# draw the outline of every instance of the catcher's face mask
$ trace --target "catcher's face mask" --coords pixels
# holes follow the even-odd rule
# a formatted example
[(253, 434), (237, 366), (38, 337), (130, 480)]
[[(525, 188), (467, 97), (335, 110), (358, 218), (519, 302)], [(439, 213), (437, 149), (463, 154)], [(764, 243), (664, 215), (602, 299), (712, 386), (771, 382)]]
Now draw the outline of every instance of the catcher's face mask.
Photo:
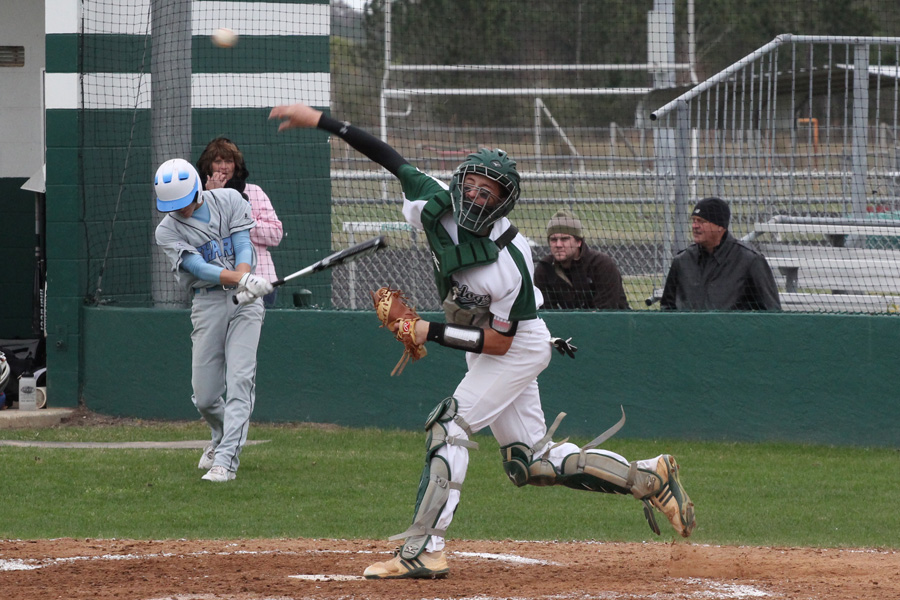
[[(493, 223), (507, 214), (512, 210), (519, 195), (519, 175), (515, 168), (516, 163), (501, 149), (492, 150), (483, 149), (471, 155), (455, 171), (450, 188), (455, 220), (460, 227), (477, 234), (484, 234)], [(493, 185), (485, 184), (493, 181)]]

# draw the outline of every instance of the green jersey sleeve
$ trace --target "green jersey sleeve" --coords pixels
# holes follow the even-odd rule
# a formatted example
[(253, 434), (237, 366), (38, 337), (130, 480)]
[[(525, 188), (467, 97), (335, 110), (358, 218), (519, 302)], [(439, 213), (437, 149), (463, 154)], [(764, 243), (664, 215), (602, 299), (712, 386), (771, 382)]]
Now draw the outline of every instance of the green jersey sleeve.
[(443, 182), (419, 170), (415, 167), (409, 164), (403, 164), (398, 171), (398, 176), (405, 198), (410, 201), (421, 200), (427, 200), (440, 192), (445, 191), (449, 188)]

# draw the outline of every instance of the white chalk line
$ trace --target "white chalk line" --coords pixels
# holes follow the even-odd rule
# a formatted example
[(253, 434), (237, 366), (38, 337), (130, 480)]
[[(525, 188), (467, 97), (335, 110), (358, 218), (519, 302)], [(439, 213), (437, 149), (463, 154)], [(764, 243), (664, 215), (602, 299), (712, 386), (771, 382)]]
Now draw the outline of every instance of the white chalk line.
[(365, 576), (347, 575), (313, 574), (311, 575), (303, 574), (296, 575), (290, 575), (289, 578), (317, 582), (329, 582), (333, 581), (338, 582), (348, 581), (365, 580)]
[[(162, 441), (99, 442), (75, 442), (18, 440), (0, 440), (0, 446), (17, 447), (55, 448), (76, 449), (204, 449), (210, 442), (206, 440)], [(266, 443), (270, 440), (248, 440), (245, 445), (256, 445)]]
[(243, 551), (221, 552), (200, 551), (188, 553), (155, 553), (138, 555), (132, 554), (123, 554), (117, 555), (109, 554), (94, 556), (83, 556), (41, 559), (0, 559), (0, 571), (31, 570), (54, 566), (60, 564), (64, 564), (82, 561), (96, 561), (141, 560), (157, 558), (175, 558), (192, 557), (208, 555), (220, 556), (239, 555), (267, 555), (271, 554), (298, 555), (298, 552), (278, 550), (270, 551)]
[(523, 564), (536, 565), (559, 566), (561, 564), (553, 562), (535, 559), (508, 554), (475, 553), (471, 552), (453, 552), (452, 555), (457, 556), (480, 558)]

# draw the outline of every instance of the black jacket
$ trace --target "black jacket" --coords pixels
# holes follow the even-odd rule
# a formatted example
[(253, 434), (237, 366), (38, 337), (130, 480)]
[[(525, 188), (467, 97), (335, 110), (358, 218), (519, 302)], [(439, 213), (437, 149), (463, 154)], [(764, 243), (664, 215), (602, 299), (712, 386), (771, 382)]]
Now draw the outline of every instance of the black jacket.
[(777, 287), (771, 270), (764, 256), (755, 249), (727, 233), (711, 254), (695, 243), (676, 255), (670, 267), (661, 301), (661, 310), (781, 310)]

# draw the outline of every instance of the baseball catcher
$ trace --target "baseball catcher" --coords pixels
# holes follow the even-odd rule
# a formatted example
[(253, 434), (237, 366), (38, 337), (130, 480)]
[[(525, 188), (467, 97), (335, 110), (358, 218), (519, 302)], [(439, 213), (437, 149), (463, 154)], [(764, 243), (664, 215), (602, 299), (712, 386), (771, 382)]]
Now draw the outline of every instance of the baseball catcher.
[(560, 485), (581, 490), (632, 496), (643, 503), (644, 514), (654, 531), (659, 532), (653, 510), (662, 511), (678, 535), (688, 538), (695, 526), (694, 507), (680, 481), (680, 467), (668, 453), (633, 462), (614, 452), (597, 448), (619, 425), (585, 446), (551, 440), (562, 415), (548, 429), (542, 410), (537, 377), (549, 364), (553, 350), (575, 357), (571, 339), (553, 338), (536, 309), (544, 303), (540, 290), (534, 286), (534, 266), (530, 246), (508, 218), (520, 195), (520, 177), (514, 160), (502, 149), (482, 149), (469, 155), (455, 170), (449, 185), (415, 168), (388, 144), (353, 125), (336, 120), (304, 104), (274, 107), (269, 117), (282, 120), (279, 129), (318, 128), (335, 135), (397, 177), (403, 190), (402, 214), (411, 226), (424, 232), (431, 254), (435, 281), (447, 321), (443, 323), (426, 321), (407, 309), (394, 290), (380, 291), (373, 296), (379, 318), (406, 346), (401, 364), (424, 356), (427, 342), (466, 352), (467, 372), (452, 394), (440, 401), (425, 421), (426, 451), (411, 527), (391, 539), (403, 541), (392, 559), (370, 565), (363, 574), (370, 579), (447, 577), (449, 568), (444, 551), (446, 533), (458, 506), (468, 465), (468, 451), (477, 448), (471, 434), (488, 427), (499, 443), (503, 469), (514, 485)]

